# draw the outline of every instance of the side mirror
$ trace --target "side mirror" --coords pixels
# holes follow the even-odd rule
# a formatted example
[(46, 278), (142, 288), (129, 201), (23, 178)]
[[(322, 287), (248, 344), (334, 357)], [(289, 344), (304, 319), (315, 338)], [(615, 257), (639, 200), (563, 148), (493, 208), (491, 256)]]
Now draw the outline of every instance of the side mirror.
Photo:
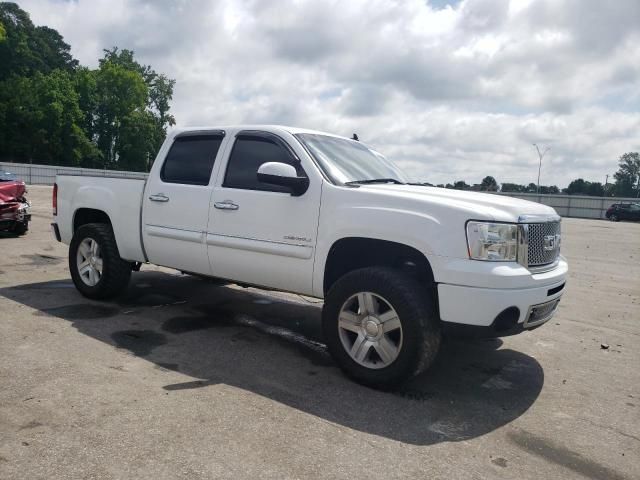
[(260, 182), (281, 186), (289, 189), (293, 196), (299, 196), (305, 193), (309, 186), (309, 179), (306, 177), (298, 177), (295, 167), (288, 164), (277, 162), (268, 162), (261, 165), (257, 172), (257, 177)]

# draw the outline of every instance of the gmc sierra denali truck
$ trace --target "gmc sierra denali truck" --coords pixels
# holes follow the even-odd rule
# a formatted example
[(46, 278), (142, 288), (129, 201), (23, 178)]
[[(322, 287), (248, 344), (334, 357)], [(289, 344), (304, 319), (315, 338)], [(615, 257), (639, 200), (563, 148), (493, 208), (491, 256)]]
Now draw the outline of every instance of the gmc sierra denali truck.
[(91, 299), (111, 298), (126, 288), (132, 271), (147, 262), (194, 274), (324, 299), (322, 322), (327, 347), (343, 371), (358, 382), (378, 388), (391, 388), (428, 367), (435, 359), (443, 333), (504, 336), (539, 326), (552, 317), (563, 293), (568, 267), (560, 252), (560, 218), (551, 207), (502, 196), (411, 185), (393, 162), (358, 141), (315, 131), (277, 126), (233, 126), (179, 129), (169, 134), (158, 154), (148, 178), (134, 179), (58, 175), (54, 189), (52, 230), (57, 239), (69, 245), (69, 269), (79, 293)]

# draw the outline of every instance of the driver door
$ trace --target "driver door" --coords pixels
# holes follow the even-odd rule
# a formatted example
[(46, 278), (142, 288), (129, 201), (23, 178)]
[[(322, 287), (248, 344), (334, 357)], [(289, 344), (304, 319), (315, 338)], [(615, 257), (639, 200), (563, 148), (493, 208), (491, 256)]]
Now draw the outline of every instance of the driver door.
[(275, 134), (259, 131), (244, 131), (237, 134), (226, 163), (222, 165), (213, 191), (206, 239), (212, 275), (240, 282), (302, 293), (312, 293), (312, 278), (321, 191), (321, 182), (311, 177), (309, 187), (305, 193), (294, 197), (286, 188), (259, 182), (257, 178), (258, 167), (267, 162), (287, 163), (295, 167), (299, 176), (306, 176), (304, 165), (287, 142)]

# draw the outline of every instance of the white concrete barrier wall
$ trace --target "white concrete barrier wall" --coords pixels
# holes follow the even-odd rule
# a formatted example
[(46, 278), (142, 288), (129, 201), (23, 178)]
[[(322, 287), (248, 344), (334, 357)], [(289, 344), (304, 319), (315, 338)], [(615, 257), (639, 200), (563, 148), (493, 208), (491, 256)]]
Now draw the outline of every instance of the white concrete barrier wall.
[(112, 170), (79, 168), (75, 167), (57, 166), (34, 164), (10, 163), (0, 162), (0, 170), (8, 171), (16, 175), (28, 184), (35, 185), (53, 185), (57, 174), (81, 175), (94, 176), (113, 176), (125, 178), (146, 178), (147, 174), (142, 172), (136, 172)]
[(604, 219), (606, 211), (613, 203), (623, 203), (640, 202), (640, 199), (634, 198), (610, 197), (601, 197), (574, 195), (541, 194), (527, 193), (500, 192), (499, 195), (504, 195), (544, 204), (553, 207), (560, 216), (567, 217)]
[[(571, 217), (604, 219), (607, 208), (614, 203), (640, 202), (640, 199), (611, 197), (600, 197), (569, 195), (500, 192), (499, 194), (540, 203), (551, 206), (563, 217)], [(0, 162), (0, 169), (12, 172), (28, 184), (39, 185), (53, 185), (56, 174), (63, 174), (97, 176), (113, 176), (125, 178), (147, 178), (147, 173), (137, 172), (70, 167), (30, 164)]]

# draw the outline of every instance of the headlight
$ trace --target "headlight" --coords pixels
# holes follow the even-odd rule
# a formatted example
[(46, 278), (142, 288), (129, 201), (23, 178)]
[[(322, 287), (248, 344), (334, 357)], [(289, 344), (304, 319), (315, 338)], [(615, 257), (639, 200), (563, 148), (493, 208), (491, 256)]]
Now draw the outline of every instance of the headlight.
[(470, 259), (490, 261), (517, 261), (518, 231), (518, 226), (514, 224), (482, 222), (469, 221), (466, 228), (469, 255)]

